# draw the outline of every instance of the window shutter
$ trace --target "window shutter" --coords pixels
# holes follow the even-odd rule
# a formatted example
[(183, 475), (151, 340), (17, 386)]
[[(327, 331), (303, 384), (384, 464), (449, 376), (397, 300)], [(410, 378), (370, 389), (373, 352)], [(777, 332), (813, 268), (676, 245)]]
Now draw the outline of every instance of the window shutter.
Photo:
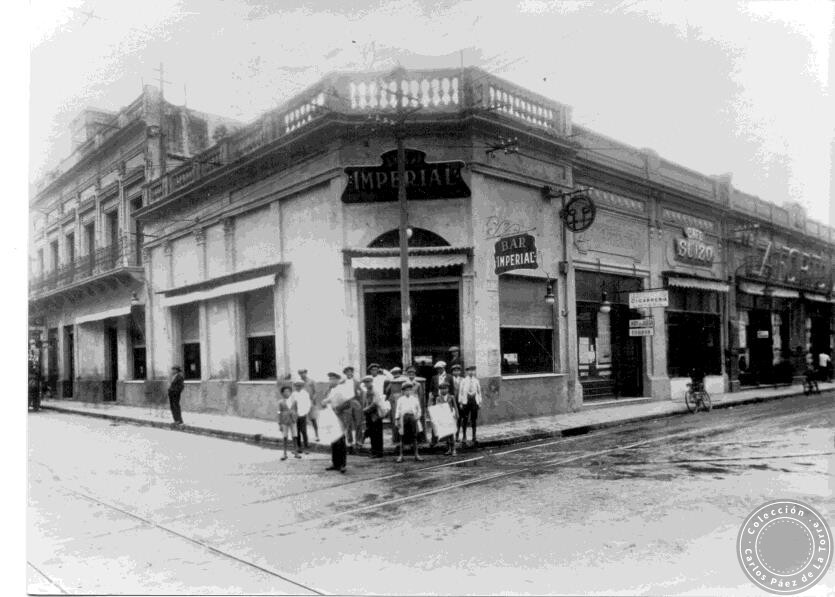
[(274, 315), (274, 297), (273, 288), (269, 287), (250, 292), (245, 294), (245, 303), (246, 333), (247, 337), (271, 335), (275, 334)]
[[(541, 279), (505, 276), (499, 276), (499, 292), (500, 326), (531, 327), (553, 329), (553, 323), (552, 306), (545, 303), (544, 298), (546, 291), (546, 281)], [(554, 283), (554, 293), (558, 289)]]

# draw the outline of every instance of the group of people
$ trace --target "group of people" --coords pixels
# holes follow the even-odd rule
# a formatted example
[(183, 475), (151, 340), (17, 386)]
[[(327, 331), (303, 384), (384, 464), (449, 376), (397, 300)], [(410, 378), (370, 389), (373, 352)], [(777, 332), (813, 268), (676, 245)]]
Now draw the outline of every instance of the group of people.
[[(483, 397), (475, 366), (464, 366), (458, 357), (458, 347), (451, 347), (450, 372), (445, 361), (439, 361), (434, 364), (435, 375), (429, 380), (417, 376), (416, 366), (408, 366), (404, 372), (399, 366), (386, 370), (377, 363), (370, 364), (364, 377), (358, 379), (352, 366), (345, 367), (341, 372), (328, 372), (328, 391), (320, 396), (313, 380), (309, 377), (307, 369), (298, 369), (297, 377), (280, 380), (277, 415), (283, 446), (282, 460), (287, 460), (290, 446), (296, 459), (309, 450), (308, 425), (312, 427), (315, 441), (320, 442), (319, 416), (326, 409), (331, 409), (338, 419), (341, 435), (331, 443), (332, 463), (328, 470), (346, 471), (347, 453), (352, 453), (370, 439), (372, 458), (382, 458), (384, 419), (391, 422), (392, 442), (399, 445), (398, 462), (402, 462), (404, 447), (409, 446), (415, 459), (420, 462), (419, 445), (428, 442), (433, 447), (443, 439), (447, 443), (446, 455), (456, 455), (460, 436), (463, 448), (467, 446), (467, 433), (471, 429), (472, 445), (476, 445), (477, 423)], [(169, 402), (175, 427), (183, 424), (179, 399), (185, 386), (181, 368), (174, 365), (168, 389)], [(446, 405), (455, 424), (455, 432), (439, 437), (428, 410), (436, 405)]]
[[(328, 372), (328, 390), (322, 397), (317, 395), (315, 383), (308, 377), (306, 369), (299, 370), (297, 378), (279, 381), (278, 422), (283, 441), (284, 453), (281, 459), (286, 461), (291, 444), (296, 458), (308, 450), (307, 422), (313, 427), (315, 438), (319, 442), (319, 419), (324, 409), (331, 409), (339, 421), (341, 433), (331, 444), (332, 461), (327, 470), (346, 472), (347, 454), (359, 449), (369, 438), (372, 458), (383, 458), (383, 424), (387, 418), (391, 423), (392, 441), (400, 447), (396, 462), (402, 462), (405, 447), (410, 448), (416, 461), (421, 461), (419, 445), (428, 441), (432, 447), (445, 439), (447, 449), (445, 455), (456, 455), (459, 437), (463, 437), (463, 446), (467, 446), (467, 431), (472, 430), (472, 446), (476, 445), (477, 420), (483, 397), (475, 366), (464, 367), (459, 363), (454, 364), (448, 374), (444, 360), (435, 363), (435, 374), (426, 386), (426, 380), (417, 376), (415, 366), (406, 367), (405, 375), (399, 366), (386, 370), (376, 363), (369, 364), (365, 377), (357, 378), (353, 367), (347, 366), (340, 372)], [(429, 407), (446, 404), (456, 425), (456, 432), (439, 437), (429, 414)]]

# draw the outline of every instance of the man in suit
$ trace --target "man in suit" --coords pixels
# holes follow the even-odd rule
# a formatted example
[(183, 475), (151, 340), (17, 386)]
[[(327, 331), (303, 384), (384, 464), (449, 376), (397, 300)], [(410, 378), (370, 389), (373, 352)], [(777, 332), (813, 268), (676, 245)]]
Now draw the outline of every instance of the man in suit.
[(183, 425), (180, 404), (180, 400), (181, 394), (184, 388), (184, 379), (181, 368), (175, 365), (171, 370), (172, 375), (168, 390), (168, 394), (170, 407), (174, 421), (174, 425)]

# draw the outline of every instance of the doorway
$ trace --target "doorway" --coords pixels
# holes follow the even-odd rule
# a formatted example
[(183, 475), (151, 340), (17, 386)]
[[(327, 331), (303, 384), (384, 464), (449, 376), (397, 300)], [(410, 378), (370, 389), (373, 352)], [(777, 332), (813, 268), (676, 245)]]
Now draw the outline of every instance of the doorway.
[(115, 401), (116, 397), (118, 377), (118, 335), (116, 326), (112, 324), (105, 326), (106, 354), (105, 380), (103, 400), (108, 401)]
[(64, 327), (64, 355), (65, 373), (62, 385), (63, 390), (61, 395), (65, 398), (73, 398), (73, 385), (75, 377), (74, 348), (74, 326), (69, 325)]
[[(411, 288), (410, 293), (412, 352), (418, 376), (430, 379), (434, 373), (432, 365), (436, 360), (448, 358), (448, 350), (451, 346), (460, 344), (460, 308), (458, 283), (451, 283)], [(366, 363), (361, 364), (362, 371), (371, 362), (379, 363), (384, 369), (402, 365), (402, 342), (400, 296), (400, 291), (389, 286), (374, 286), (368, 285), (363, 290), (365, 352)]]

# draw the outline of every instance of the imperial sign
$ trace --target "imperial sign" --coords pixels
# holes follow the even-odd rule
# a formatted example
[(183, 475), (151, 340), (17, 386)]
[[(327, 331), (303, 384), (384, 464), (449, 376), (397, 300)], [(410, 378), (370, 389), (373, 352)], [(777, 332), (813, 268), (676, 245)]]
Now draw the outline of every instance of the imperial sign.
[(538, 269), (537, 254), (534, 237), (529, 234), (524, 233), (511, 236), (505, 237), (495, 243), (495, 273), (498, 275), (514, 269)]
[[(465, 198), (470, 196), (470, 190), (462, 177), (463, 161), (426, 163), (424, 152), (411, 149), (405, 149), (405, 165), (406, 191), (408, 200)], [(398, 192), (399, 178), (397, 164), (397, 150), (392, 150), (381, 155), (382, 166), (346, 167), (347, 185), (342, 196), (342, 201), (346, 203), (391, 202), (398, 200)]]

